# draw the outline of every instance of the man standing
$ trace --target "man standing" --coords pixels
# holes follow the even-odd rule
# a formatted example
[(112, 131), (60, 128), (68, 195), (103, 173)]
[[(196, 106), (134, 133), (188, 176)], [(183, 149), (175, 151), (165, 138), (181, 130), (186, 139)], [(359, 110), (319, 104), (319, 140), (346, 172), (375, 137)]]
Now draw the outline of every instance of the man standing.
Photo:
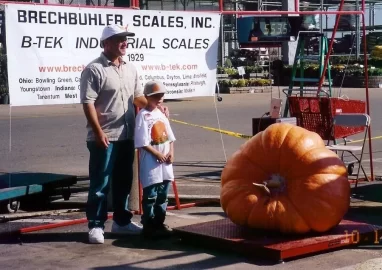
[(107, 219), (107, 197), (111, 183), (113, 198), (113, 223), (111, 231), (117, 233), (140, 234), (143, 227), (139, 224), (131, 221), (133, 215), (128, 209), (128, 199), (132, 185), (133, 173), (133, 164), (135, 151), (134, 147), (135, 105), (141, 108), (145, 107), (146, 102), (137, 71), (133, 65), (124, 61), (121, 57), (126, 53), (127, 41), (127, 36), (134, 36), (134, 33), (128, 32), (126, 28), (116, 25), (111, 25), (104, 28), (101, 38), (101, 42), (104, 49), (100, 56), (91, 62), (82, 72), (80, 85), (81, 101), (87, 121), (87, 147), (90, 153), (89, 168), (90, 185), (89, 189), (86, 214), (88, 220), (89, 238), (89, 243), (104, 243), (104, 224)]

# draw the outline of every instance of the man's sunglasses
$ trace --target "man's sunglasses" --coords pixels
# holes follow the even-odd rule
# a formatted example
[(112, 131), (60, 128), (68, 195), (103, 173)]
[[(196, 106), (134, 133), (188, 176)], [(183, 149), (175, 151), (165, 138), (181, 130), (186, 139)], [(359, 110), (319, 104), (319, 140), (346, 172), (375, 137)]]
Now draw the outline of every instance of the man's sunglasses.
[(124, 37), (117, 36), (116, 37), (112, 37), (111, 40), (118, 42), (123, 42), (127, 41), (127, 37), (123, 36)]

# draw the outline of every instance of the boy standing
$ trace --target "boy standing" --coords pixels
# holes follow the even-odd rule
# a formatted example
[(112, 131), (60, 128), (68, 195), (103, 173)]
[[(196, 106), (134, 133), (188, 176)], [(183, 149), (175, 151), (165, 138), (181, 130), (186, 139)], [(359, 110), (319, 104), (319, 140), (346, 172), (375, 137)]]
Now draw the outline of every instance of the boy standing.
[(139, 149), (140, 175), (140, 179), (143, 190), (142, 206), (143, 212), (141, 224), (143, 224), (143, 235), (148, 236), (165, 236), (170, 234), (171, 230), (168, 226), (164, 224), (166, 213), (169, 186), (171, 181), (174, 181), (174, 176), (172, 164), (174, 157), (174, 149), (173, 144), (175, 137), (167, 118), (157, 107), (163, 102), (163, 98), (166, 90), (163, 84), (157, 81), (149, 81), (144, 88), (144, 94), (147, 100), (147, 106), (139, 111), (136, 118), (135, 135), (135, 147)]

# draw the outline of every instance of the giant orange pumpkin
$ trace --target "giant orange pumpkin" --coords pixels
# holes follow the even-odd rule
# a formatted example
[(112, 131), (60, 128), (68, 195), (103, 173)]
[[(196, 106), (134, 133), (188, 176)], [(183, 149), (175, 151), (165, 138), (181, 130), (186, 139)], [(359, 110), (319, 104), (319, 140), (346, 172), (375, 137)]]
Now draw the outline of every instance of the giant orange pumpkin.
[(278, 231), (284, 233), (306, 233), (310, 231), (324, 232), (338, 225), (350, 206), (350, 187), (346, 168), (337, 154), (327, 148), (319, 135), (300, 127), (285, 123), (278, 123), (270, 126), (265, 130), (257, 134), (241, 146), (227, 162), (221, 177), (221, 205), (230, 220), (236, 224), (254, 228)]

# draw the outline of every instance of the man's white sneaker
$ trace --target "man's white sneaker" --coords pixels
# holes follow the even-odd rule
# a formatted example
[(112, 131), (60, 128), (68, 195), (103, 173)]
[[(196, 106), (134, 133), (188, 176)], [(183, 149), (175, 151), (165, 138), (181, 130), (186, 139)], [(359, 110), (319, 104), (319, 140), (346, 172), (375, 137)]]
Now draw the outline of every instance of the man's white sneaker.
[(127, 225), (123, 226), (119, 226), (116, 222), (113, 222), (113, 224), (111, 230), (112, 233), (121, 234), (137, 235), (141, 233), (143, 228), (143, 226), (135, 222), (132, 222)]
[(89, 243), (98, 244), (103, 244), (104, 242), (104, 232), (102, 228), (98, 228), (96, 227), (91, 229), (88, 234), (89, 238)]

